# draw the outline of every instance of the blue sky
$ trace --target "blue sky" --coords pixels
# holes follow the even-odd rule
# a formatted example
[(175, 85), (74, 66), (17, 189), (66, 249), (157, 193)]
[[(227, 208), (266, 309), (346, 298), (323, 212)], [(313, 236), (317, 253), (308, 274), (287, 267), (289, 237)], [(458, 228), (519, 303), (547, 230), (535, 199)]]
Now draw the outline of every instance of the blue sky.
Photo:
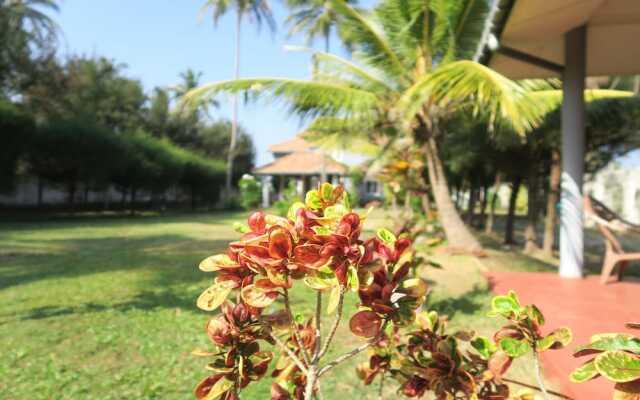
[[(234, 36), (234, 17), (231, 13), (220, 20), (218, 26), (214, 28), (210, 15), (202, 15), (200, 11), (204, 0), (63, 0), (61, 4), (59, 14), (52, 15), (62, 28), (61, 54), (78, 54), (104, 56), (126, 64), (125, 74), (141, 80), (148, 91), (157, 86), (169, 86), (177, 83), (179, 73), (189, 68), (203, 72), (202, 82), (229, 79), (233, 76)], [(310, 73), (309, 55), (302, 53), (294, 53), (283, 50), (286, 44), (303, 45), (305, 40), (301, 37), (288, 38), (282, 23), (287, 14), (280, 2), (272, 2), (280, 30), (273, 36), (264, 25), (259, 32), (255, 27), (246, 22), (242, 35), (241, 76), (283, 76), (295, 78), (307, 78)], [(261, 103), (241, 106), (240, 121), (253, 137), (257, 152), (257, 165), (272, 159), (266, 150), (268, 145), (293, 137), (302, 127), (298, 118), (288, 116), (283, 105), (266, 105)], [(213, 112), (214, 116), (230, 117), (227, 97), (221, 99), (222, 108)]]
[[(203, 15), (200, 11), (205, 0), (63, 0), (59, 14), (52, 15), (62, 28), (61, 54), (78, 54), (104, 56), (126, 64), (126, 74), (141, 80), (148, 92), (155, 86), (167, 87), (177, 83), (179, 73), (189, 68), (203, 72), (202, 82), (230, 79), (233, 74), (234, 32), (234, 17), (231, 13), (220, 20), (218, 26), (214, 28), (210, 15)], [(309, 55), (302, 53), (284, 51), (286, 44), (300, 45), (305, 43), (302, 37), (288, 38), (282, 22), (288, 13), (278, 0), (272, 3), (279, 30), (274, 36), (264, 27), (259, 31), (247, 22), (243, 27), (241, 53), (241, 75), (245, 77), (260, 76), (282, 76), (294, 78), (307, 78), (310, 73)], [(272, 160), (267, 150), (268, 145), (293, 137), (303, 127), (296, 116), (288, 116), (283, 105), (250, 104), (241, 106), (240, 121), (253, 137), (257, 152), (257, 165)], [(221, 98), (221, 108), (214, 112), (214, 117), (230, 117), (227, 98)], [(623, 164), (640, 166), (640, 152), (636, 151), (623, 159)], [(334, 51), (341, 52), (334, 37)], [(369, 0), (359, 2), (365, 6), (374, 2)]]

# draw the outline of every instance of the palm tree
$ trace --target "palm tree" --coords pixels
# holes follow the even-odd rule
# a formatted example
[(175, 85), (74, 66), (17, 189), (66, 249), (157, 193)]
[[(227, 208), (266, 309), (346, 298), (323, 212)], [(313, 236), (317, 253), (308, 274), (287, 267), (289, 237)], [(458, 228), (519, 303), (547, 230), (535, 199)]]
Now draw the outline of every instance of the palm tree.
[(483, 0), (382, 0), (369, 15), (357, 10), (341, 0), (330, 0), (333, 10), (340, 15), (339, 29), (341, 38), (353, 49), (353, 62), (328, 53), (314, 52), (314, 59), (319, 69), (310, 81), (284, 78), (257, 78), (209, 83), (187, 94), (190, 101), (224, 92), (250, 92), (256, 96), (288, 101), (292, 112), (313, 120), (312, 127), (317, 132), (321, 126), (330, 126), (335, 133), (355, 136), (364, 135), (375, 140), (383, 138), (391, 142), (400, 137), (409, 138), (419, 147), (426, 162), (427, 173), (441, 223), (451, 246), (469, 251), (480, 250), (481, 246), (462, 221), (452, 201), (442, 160), (441, 145), (447, 130), (447, 122), (461, 112), (488, 117), (492, 124), (507, 124), (522, 134), (540, 120), (543, 106), (528, 96), (527, 85), (521, 85), (470, 59), (476, 52), (478, 39), (484, 30), (489, 3)]
[[(169, 88), (169, 90), (173, 93), (175, 100), (181, 100), (183, 96), (193, 89), (198, 87), (202, 76), (202, 72), (197, 72), (190, 68), (187, 69), (187, 70), (179, 74), (180, 79), (179, 83)], [(196, 117), (200, 118), (200, 114), (199, 111), (202, 111), (205, 115), (209, 117), (209, 106), (216, 108), (220, 105), (215, 99), (208, 99), (210, 100), (194, 104), (193, 108), (189, 111), (194, 113)], [(187, 111), (179, 107), (179, 112), (181, 113)]]
[[(212, 9), (214, 25), (216, 25), (220, 18), (231, 8), (235, 8), (236, 17), (235, 34), (235, 56), (234, 79), (238, 80), (240, 73), (240, 39), (242, 22), (244, 17), (248, 17), (251, 21), (256, 23), (260, 27), (263, 21), (266, 22), (271, 31), (275, 31), (276, 25), (271, 8), (268, 0), (207, 0), (203, 9)], [(232, 191), (233, 167), (235, 155), (235, 150), (237, 142), (238, 122), (238, 99), (236, 94), (232, 98), (232, 121), (230, 142), (227, 159), (227, 164), (225, 188), (226, 195), (230, 195)]]
[[(317, 36), (321, 36), (324, 40), (325, 48), (325, 52), (330, 52), (330, 37), (334, 26), (337, 22), (338, 15), (332, 8), (330, 1), (324, 0), (287, 0), (286, 4), (293, 11), (287, 18), (285, 22), (291, 25), (288, 35), (293, 35), (304, 31), (307, 45), (311, 45)], [(347, 1), (349, 4), (353, 1)]]

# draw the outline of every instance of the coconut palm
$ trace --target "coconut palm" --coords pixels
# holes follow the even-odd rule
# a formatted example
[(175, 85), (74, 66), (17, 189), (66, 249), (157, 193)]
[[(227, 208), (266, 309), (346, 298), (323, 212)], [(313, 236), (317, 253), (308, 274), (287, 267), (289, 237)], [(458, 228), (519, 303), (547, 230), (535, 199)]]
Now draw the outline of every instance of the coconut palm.
[[(211, 10), (215, 26), (220, 18), (230, 9), (235, 9), (236, 22), (235, 27), (235, 56), (234, 79), (238, 80), (240, 73), (240, 38), (243, 19), (246, 18), (260, 26), (265, 21), (271, 31), (275, 31), (276, 25), (271, 8), (270, 4), (268, 0), (207, 0), (202, 10)], [(232, 98), (232, 120), (230, 144), (228, 153), (225, 189), (226, 194), (229, 195), (232, 191), (233, 168), (238, 131), (238, 100), (236, 94)]]
[[(307, 45), (311, 45), (316, 38), (320, 36), (324, 39), (324, 46), (325, 52), (330, 52), (330, 37), (333, 29), (337, 21), (338, 15), (332, 8), (330, 1), (324, 0), (287, 0), (286, 5), (290, 8), (292, 12), (287, 18), (285, 22), (291, 25), (288, 35), (293, 35), (304, 31), (304, 33)], [(348, 1), (350, 4), (355, 2)]]
[(254, 97), (285, 101), (290, 105), (291, 111), (312, 120), (313, 131), (328, 125), (333, 131), (346, 135), (365, 135), (376, 140), (381, 137), (391, 141), (400, 136), (411, 138), (422, 151), (440, 220), (451, 246), (471, 251), (481, 249), (479, 243), (464, 224), (457, 212), (451, 197), (441, 156), (441, 144), (447, 128), (446, 122), (457, 113), (464, 112), (487, 117), (492, 124), (508, 124), (518, 132), (525, 132), (540, 120), (541, 106), (527, 95), (529, 83), (519, 84), (470, 59), (476, 52), (479, 38), (484, 30), (489, 4), (484, 0), (382, 0), (370, 14), (357, 10), (341, 0), (330, 0), (333, 9), (340, 17), (339, 29), (341, 37), (353, 51), (353, 62), (324, 52), (314, 52), (314, 60), (318, 69), (311, 80), (297, 80), (285, 78), (257, 78), (209, 83), (187, 94), (190, 101), (224, 92), (247, 92)]

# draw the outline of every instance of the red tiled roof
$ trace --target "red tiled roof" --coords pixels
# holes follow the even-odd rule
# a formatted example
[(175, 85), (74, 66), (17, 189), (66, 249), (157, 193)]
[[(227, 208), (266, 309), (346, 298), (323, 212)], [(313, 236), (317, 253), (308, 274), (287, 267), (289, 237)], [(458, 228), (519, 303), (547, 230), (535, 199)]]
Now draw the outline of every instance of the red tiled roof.
[(276, 144), (269, 146), (268, 150), (273, 153), (280, 153), (306, 151), (313, 147), (313, 144), (308, 142), (300, 136), (296, 136), (295, 138)]
[[(254, 169), (254, 173), (260, 175), (303, 175), (320, 174), (322, 170), (323, 156), (321, 153), (299, 151), (280, 157), (270, 163)], [(324, 155), (325, 159), (325, 173), (330, 174), (338, 174), (343, 175), (347, 173), (348, 169), (345, 165), (336, 161), (328, 155)]]

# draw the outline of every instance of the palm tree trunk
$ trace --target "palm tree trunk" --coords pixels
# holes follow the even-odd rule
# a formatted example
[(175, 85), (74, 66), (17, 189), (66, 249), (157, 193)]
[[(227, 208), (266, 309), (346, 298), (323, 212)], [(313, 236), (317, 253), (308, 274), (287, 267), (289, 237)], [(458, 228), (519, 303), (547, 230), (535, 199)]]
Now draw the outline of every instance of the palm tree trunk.
[(557, 216), (556, 207), (559, 197), (559, 193), (561, 176), (560, 153), (557, 149), (552, 150), (549, 186), (549, 193), (547, 197), (547, 201), (544, 232), (543, 247), (543, 254), (549, 257), (553, 256), (553, 249), (555, 242), (555, 229)]
[(492, 195), (489, 215), (486, 222), (485, 231), (487, 233), (492, 233), (493, 229), (495, 214), (495, 210), (498, 193), (500, 187), (502, 183), (502, 173), (497, 171), (495, 178)]
[[(238, 97), (235, 93), (232, 98), (232, 110), (231, 133), (227, 159), (227, 166), (225, 186), (225, 191), (227, 196), (230, 196), (232, 192), (234, 159), (235, 159), (235, 151), (237, 139), (238, 117)], [(239, 6), (238, 8), (236, 17), (235, 38), (235, 58), (234, 79), (239, 79), (240, 71), (240, 51), (242, 12)]]
[(478, 194), (478, 190), (473, 181), (470, 185), (469, 196), (467, 204), (466, 216), (465, 217), (466, 221), (466, 225), (473, 226), (474, 213), (476, 205)]
[(534, 162), (530, 170), (528, 182), (528, 190), (527, 223), (524, 234), (525, 238), (524, 251), (526, 253), (531, 253), (539, 250), (537, 242), (537, 230), (536, 230), (538, 218), (538, 181), (537, 166)]
[(516, 204), (517, 199), (519, 190), (521, 185), (521, 177), (515, 177), (513, 182), (509, 201), (509, 205), (506, 223), (505, 231), (505, 235), (504, 244), (515, 244), (514, 235), (514, 224)]
[(481, 206), (479, 222), (479, 228), (482, 228), (484, 223), (485, 223), (486, 217), (486, 211), (488, 203), (488, 193), (489, 189), (486, 183), (482, 185), (482, 191)]
[(450, 247), (457, 249), (462, 249), (470, 252), (483, 250), (481, 245), (463, 222), (457, 211), (451, 196), (445, 175), (443, 165), (438, 153), (437, 145), (433, 138), (429, 138), (425, 144), (424, 149), (427, 161), (427, 169), (440, 221), (442, 225)]

